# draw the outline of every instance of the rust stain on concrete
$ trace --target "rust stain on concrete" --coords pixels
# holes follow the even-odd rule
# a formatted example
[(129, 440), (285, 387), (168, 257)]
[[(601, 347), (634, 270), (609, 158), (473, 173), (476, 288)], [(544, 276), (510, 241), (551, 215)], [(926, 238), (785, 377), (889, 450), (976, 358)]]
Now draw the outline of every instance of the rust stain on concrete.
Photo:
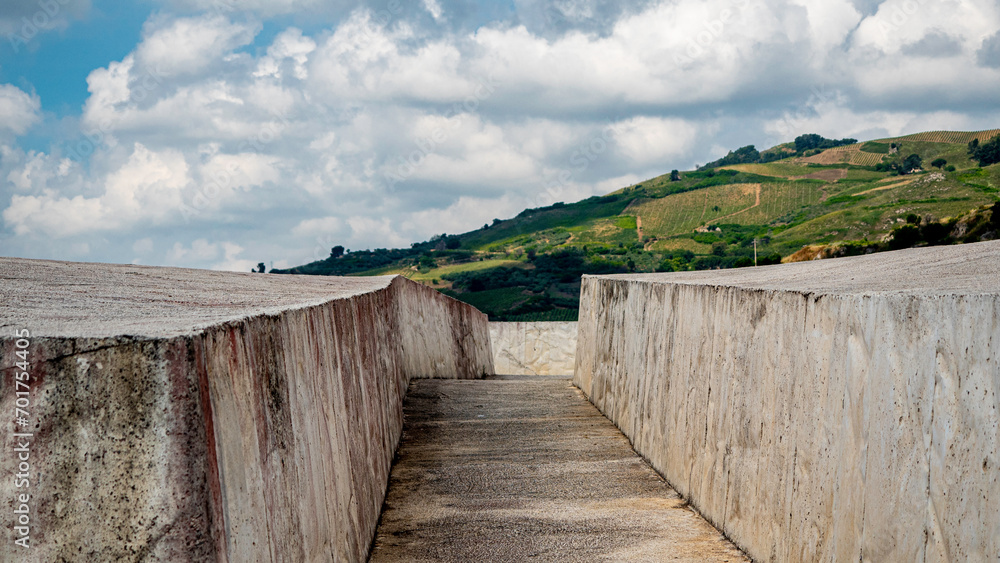
[[(349, 279), (230, 273), (103, 264), (85, 264), (0, 258), (0, 412), (15, 412), (16, 330), (31, 330), (30, 418), (32, 423), (31, 550), (26, 552), (11, 541), (0, 543), (1, 561), (360, 561), (366, 557), (382, 503), (392, 457), (402, 430), (402, 399), (410, 379), (424, 377), (475, 378), (493, 371), (486, 317), (470, 307), (399, 277)], [(16, 456), (0, 456), (0, 501), (9, 508), (15, 497)], [(0, 446), (11, 452), (16, 445), (11, 425), (5, 427)]]

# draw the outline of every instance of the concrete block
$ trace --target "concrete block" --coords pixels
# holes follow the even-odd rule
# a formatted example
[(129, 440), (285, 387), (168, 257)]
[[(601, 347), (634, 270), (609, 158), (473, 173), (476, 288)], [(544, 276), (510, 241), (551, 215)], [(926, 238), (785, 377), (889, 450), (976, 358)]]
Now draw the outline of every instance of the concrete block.
[[(402, 400), (411, 377), (475, 378), (493, 372), (486, 317), (474, 309), (400, 277), (342, 278), (241, 274), (149, 267), (68, 263), (0, 258), (0, 290), (5, 302), (0, 318), (0, 412), (5, 417), (0, 464), (0, 493), (6, 530), (12, 529), (20, 494), (28, 494), (30, 550), (15, 544), (13, 536), (0, 543), (0, 561), (363, 561), (373, 537), (402, 423)], [(17, 449), (28, 450), (29, 482), (19, 483)], [(15, 425), (15, 408), (23, 404), (27, 426)]]
[(494, 356), (494, 365), (497, 373), (509, 375), (570, 375), (574, 372), (576, 350), (577, 322), (490, 322), (489, 327)]
[(1000, 241), (968, 245), (919, 249), (860, 257), (736, 270), (646, 275), (584, 277), (575, 382), (630, 439), (636, 449), (710, 520), (758, 561), (995, 561), (1000, 559), (1000, 395)]

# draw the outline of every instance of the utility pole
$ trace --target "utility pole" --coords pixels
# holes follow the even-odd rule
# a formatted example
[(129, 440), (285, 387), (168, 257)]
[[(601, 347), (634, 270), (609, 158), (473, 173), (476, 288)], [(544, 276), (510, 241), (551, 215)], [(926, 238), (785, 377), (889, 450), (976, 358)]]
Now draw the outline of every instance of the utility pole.
[(754, 241), (754, 266), (757, 267), (757, 240), (755, 236), (753, 243)]

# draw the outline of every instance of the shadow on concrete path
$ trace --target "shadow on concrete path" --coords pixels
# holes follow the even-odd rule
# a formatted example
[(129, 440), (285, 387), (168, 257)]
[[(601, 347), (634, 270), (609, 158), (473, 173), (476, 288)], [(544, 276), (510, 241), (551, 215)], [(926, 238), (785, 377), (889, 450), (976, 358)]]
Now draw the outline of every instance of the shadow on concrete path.
[(406, 397), (404, 434), (391, 475), (388, 494), (370, 559), (374, 562), (417, 561), (746, 561), (745, 556), (696, 513), (631, 448), (626, 438), (566, 378), (521, 376), (474, 380), (415, 380)]

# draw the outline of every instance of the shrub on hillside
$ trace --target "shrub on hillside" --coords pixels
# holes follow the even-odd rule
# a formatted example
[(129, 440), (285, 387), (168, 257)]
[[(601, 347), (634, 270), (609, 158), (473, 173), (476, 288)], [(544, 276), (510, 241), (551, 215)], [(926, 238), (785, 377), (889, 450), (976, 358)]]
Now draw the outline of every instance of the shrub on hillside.
[(934, 246), (950, 243), (950, 226), (937, 221), (929, 222), (920, 229), (921, 238), (929, 245)]
[(920, 169), (922, 165), (922, 159), (919, 155), (914, 153), (901, 160), (894, 160), (880, 163), (875, 166), (875, 170), (881, 172), (894, 172), (899, 175), (905, 175)]
[(921, 241), (920, 229), (915, 225), (908, 224), (895, 228), (892, 232), (888, 247), (892, 250), (898, 250), (912, 247)]
[(914, 153), (906, 157), (903, 162), (901, 170), (901, 174), (908, 174), (916, 170), (919, 170), (922, 166), (922, 159), (919, 155)]
[(758, 265), (761, 266), (780, 264), (782, 260), (781, 254), (776, 253), (772, 253), (771, 255), (759, 257), (758, 261)]
[(972, 153), (972, 158), (978, 161), (981, 167), (990, 165), (1000, 163), (1000, 134), (985, 143), (978, 145)]
[(807, 134), (797, 137), (794, 142), (796, 151), (800, 153), (815, 149), (822, 150), (841, 146), (854, 144), (858, 142), (856, 139), (847, 138), (839, 140), (828, 139), (816, 134)]
[(671, 260), (665, 259), (655, 268), (656, 272), (672, 272), (676, 271), (676, 268)]

